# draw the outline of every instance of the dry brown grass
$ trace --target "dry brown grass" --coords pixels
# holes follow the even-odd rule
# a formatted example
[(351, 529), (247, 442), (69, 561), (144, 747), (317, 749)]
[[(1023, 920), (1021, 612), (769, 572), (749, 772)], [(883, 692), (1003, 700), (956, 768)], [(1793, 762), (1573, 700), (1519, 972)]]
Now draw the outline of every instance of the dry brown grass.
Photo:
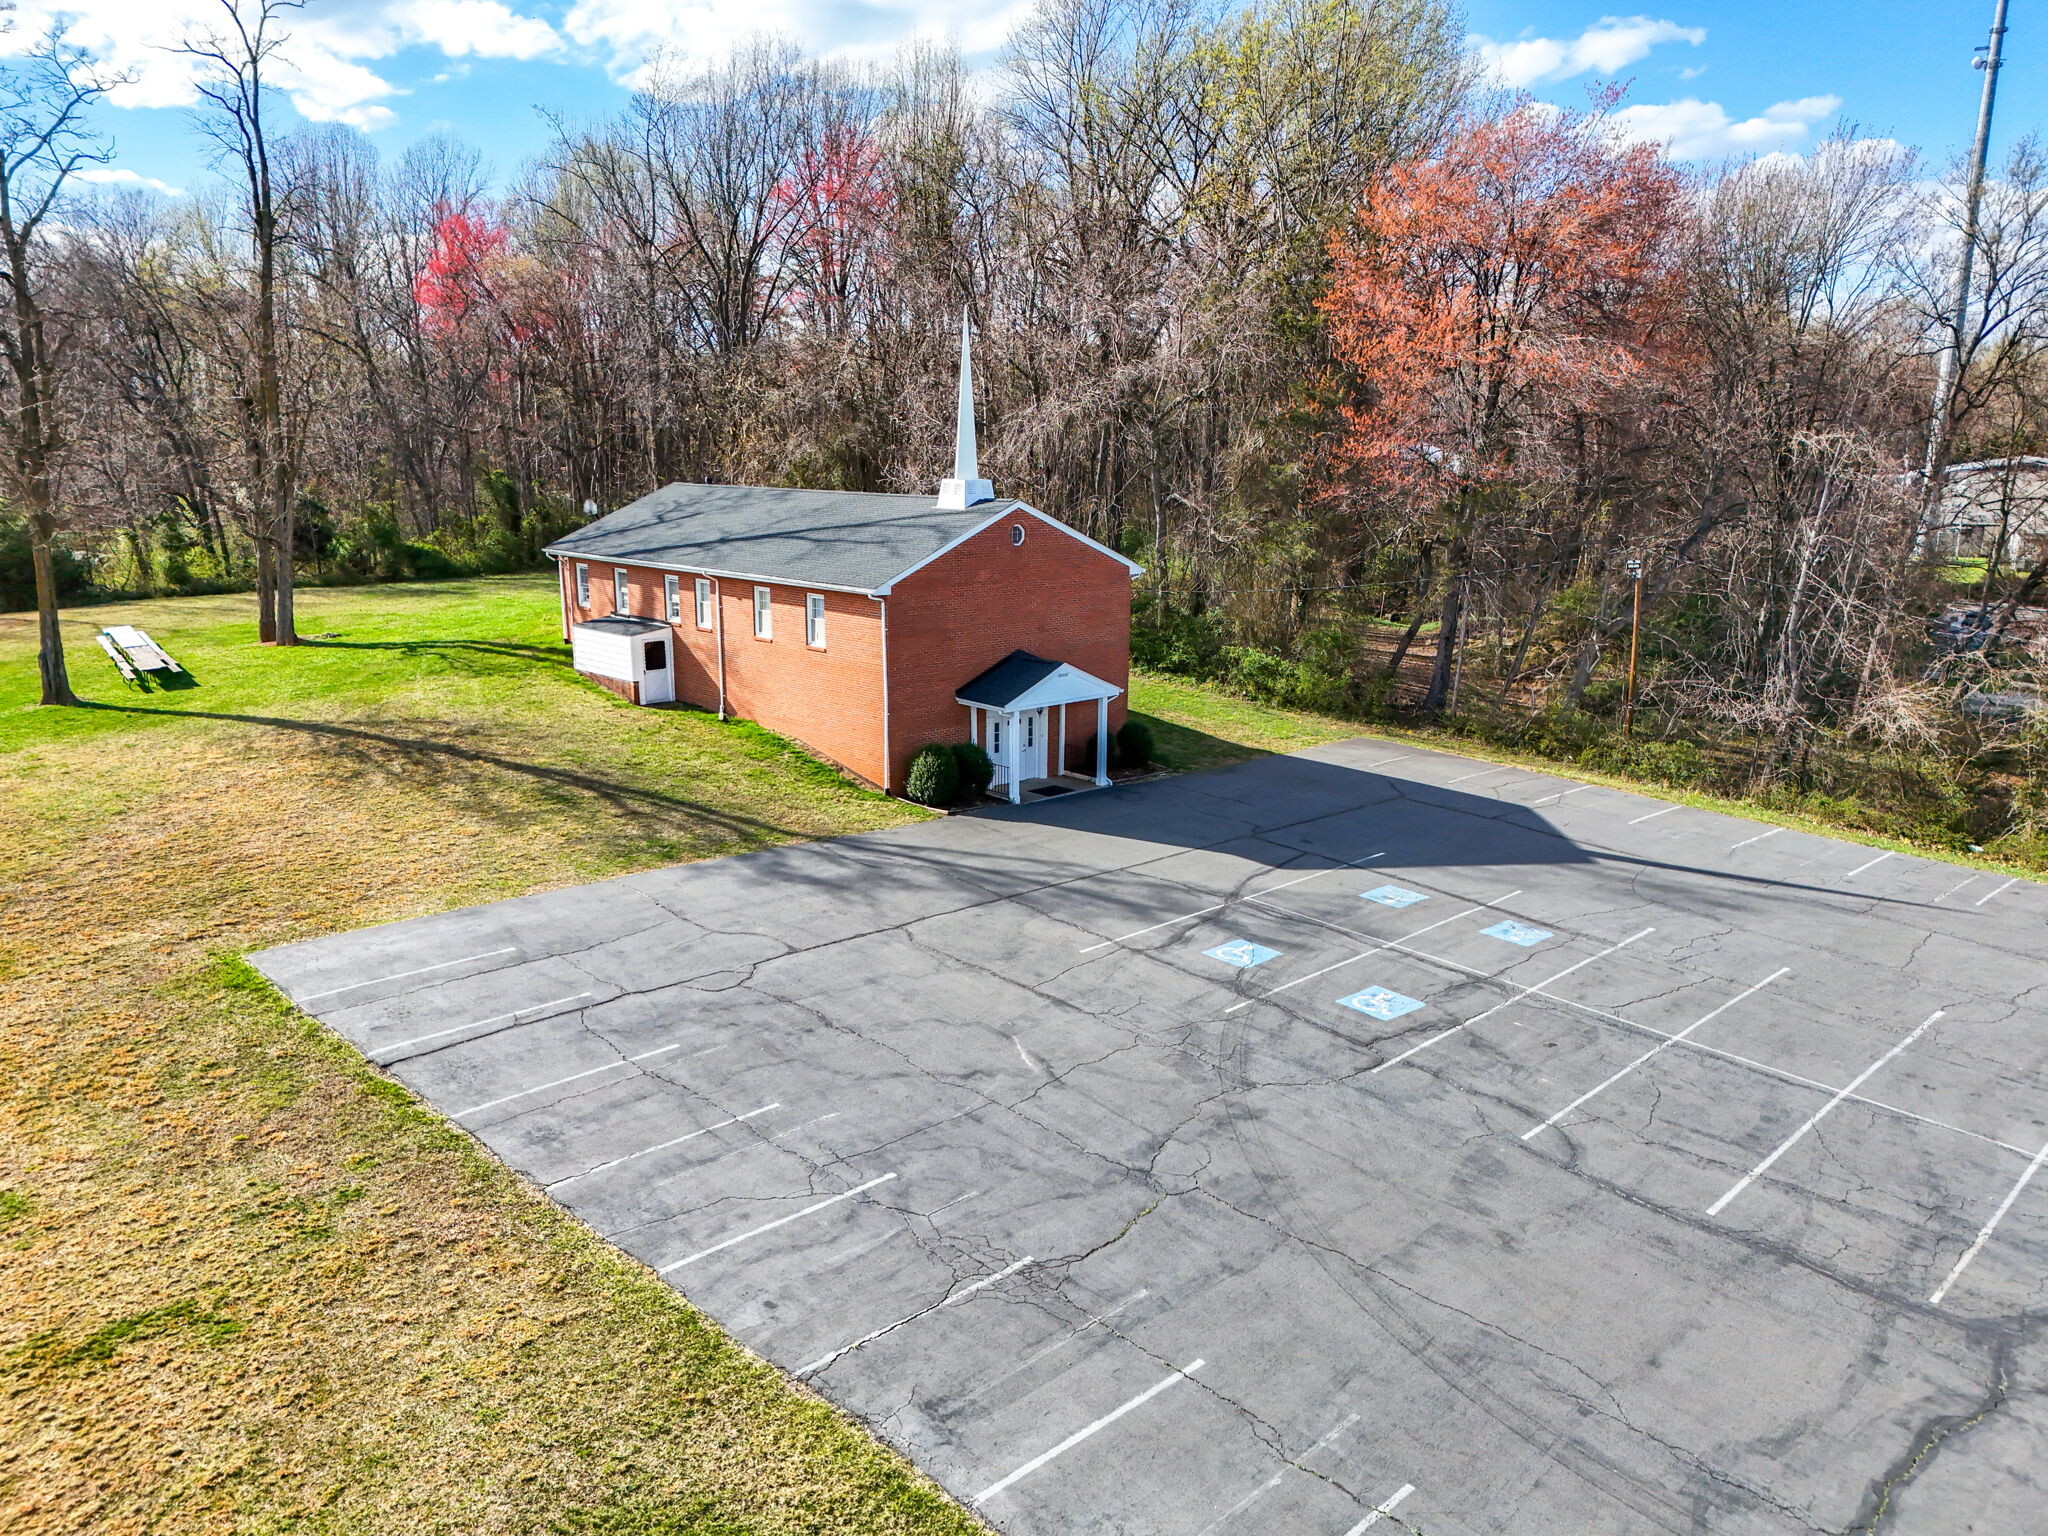
[[(967, 1533), (976, 1524), (855, 1426), (734, 1346), (655, 1278), (593, 1238), (269, 991), (236, 957), (244, 949), (699, 853), (907, 816), (700, 718), (615, 709), (551, 665), (522, 680), (518, 711), (491, 709), (489, 686), (449, 689), (445, 714), (421, 707), (416, 668), (394, 676), (387, 700), (310, 691), (271, 712), (371, 736), (193, 719), (66, 723), (0, 709), (15, 730), (0, 768), (7, 834), (0, 865), (0, 1529), (25, 1533), (527, 1533)], [(167, 702), (217, 709), (234, 701), (233, 667), (293, 666), (255, 650), (207, 658), (209, 687)], [(317, 619), (340, 628), (370, 594), (317, 595)], [(143, 605), (133, 616), (166, 629), (172, 605)]]

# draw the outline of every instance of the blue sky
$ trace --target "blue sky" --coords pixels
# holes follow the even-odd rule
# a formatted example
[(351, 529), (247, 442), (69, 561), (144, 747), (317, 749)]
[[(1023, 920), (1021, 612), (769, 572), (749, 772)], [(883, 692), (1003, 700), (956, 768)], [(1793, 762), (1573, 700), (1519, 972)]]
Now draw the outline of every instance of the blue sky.
[[(627, 100), (629, 87), (659, 54), (713, 55), (760, 28), (774, 29), (821, 51), (884, 56), (911, 36), (956, 38), (972, 60), (986, 60), (1027, 0), (479, 0), (313, 0), (290, 20), (294, 38), (282, 79), (300, 116), (355, 126), (388, 153), (439, 129), (478, 145), (502, 179), (547, 142), (543, 110), (576, 119), (606, 116)], [(1917, 145), (1943, 160), (1967, 144), (1982, 76), (1968, 63), (1989, 22), (1990, 0), (1685, 0), (1621, 14), (1564, 0), (1468, 0), (1471, 42), (1505, 81), (1557, 102), (1581, 103), (1588, 84), (1613, 77), (1632, 81), (1622, 121), (1639, 136), (1660, 138), (1687, 159), (1803, 149), (1841, 123)], [(71, 18), (74, 36), (135, 78), (101, 117), (117, 148), (110, 179), (192, 188), (207, 175), (204, 148), (190, 126), (190, 69), (167, 45), (217, 11), (218, 0), (19, 0), (17, 40), (60, 11)], [(2048, 71), (2048, 22), (2029, 23), (2025, 12), (2007, 39), (1998, 135), (2002, 144), (2037, 128)]]

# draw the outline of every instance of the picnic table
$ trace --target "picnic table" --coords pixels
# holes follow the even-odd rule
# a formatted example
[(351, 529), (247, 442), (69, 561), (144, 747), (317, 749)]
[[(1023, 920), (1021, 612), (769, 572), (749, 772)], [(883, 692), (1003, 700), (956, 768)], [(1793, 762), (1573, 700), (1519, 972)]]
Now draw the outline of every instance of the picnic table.
[(98, 642), (124, 678), (131, 682), (144, 683), (143, 674), (169, 675), (182, 672), (180, 665), (142, 630), (131, 625), (114, 625), (101, 629)]

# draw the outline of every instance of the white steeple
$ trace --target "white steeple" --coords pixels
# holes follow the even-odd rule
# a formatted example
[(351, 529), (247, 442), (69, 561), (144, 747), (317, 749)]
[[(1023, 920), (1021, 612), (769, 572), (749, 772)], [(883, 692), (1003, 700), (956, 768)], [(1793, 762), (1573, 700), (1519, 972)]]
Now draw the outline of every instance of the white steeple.
[(963, 308), (956, 430), (956, 444), (953, 476), (941, 481), (937, 501), (941, 509), (962, 510), (993, 498), (993, 485), (979, 474), (970, 355), (970, 325), (967, 311)]

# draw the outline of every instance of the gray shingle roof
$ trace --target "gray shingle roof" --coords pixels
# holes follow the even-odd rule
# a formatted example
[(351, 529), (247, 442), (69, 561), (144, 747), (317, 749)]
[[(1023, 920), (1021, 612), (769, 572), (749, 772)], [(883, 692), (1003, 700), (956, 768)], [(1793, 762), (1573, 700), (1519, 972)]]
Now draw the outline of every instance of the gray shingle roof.
[(1045, 659), (1020, 649), (1013, 651), (997, 664), (956, 690), (956, 698), (962, 701), (994, 709), (1007, 709), (1012, 702), (1060, 669), (1061, 663)]
[(891, 580), (988, 520), (1021, 504), (1009, 498), (986, 501), (964, 510), (942, 510), (927, 496), (674, 483), (653, 492), (551, 544), (548, 552), (571, 558), (645, 564), (795, 583), (807, 583), (869, 591)]

